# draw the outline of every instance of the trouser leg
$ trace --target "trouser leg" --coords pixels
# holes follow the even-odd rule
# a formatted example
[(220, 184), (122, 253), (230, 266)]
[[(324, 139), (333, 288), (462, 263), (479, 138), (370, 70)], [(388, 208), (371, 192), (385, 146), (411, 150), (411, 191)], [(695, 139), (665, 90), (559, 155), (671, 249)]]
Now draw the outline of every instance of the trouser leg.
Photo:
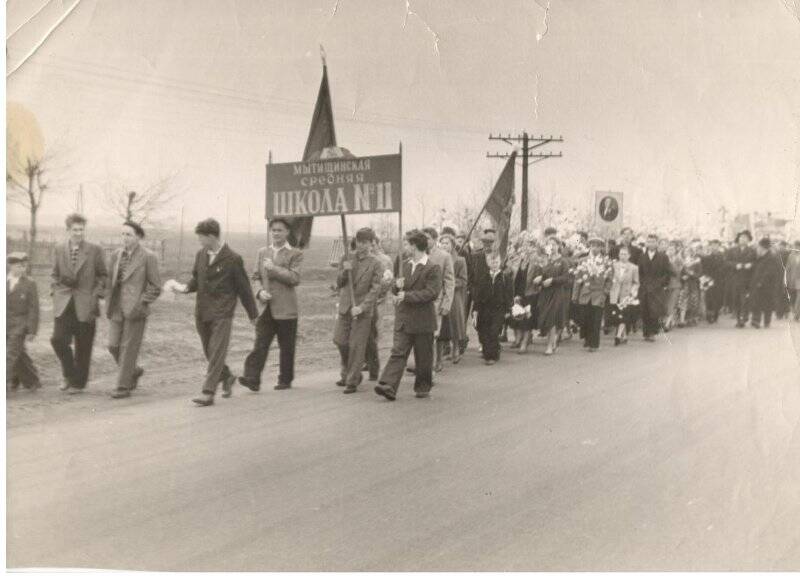
[(337, 320), (334, 335), (334, 344), (336, 345), (340, 355), (340, 379), (345, 382), (348, 374), (348, 366), (350, 347), (350, 331), (353, 323), (352, 316), (349, 314), (339, 314)]
[[(225, 361), (229, 345), (232, 325), (232, 318), (225, 318), (206, 323), (207, 338), (205, 342), (206, 355), (208, 360), (207, 372), (203, 386), (202, 391), (207, 394), (215, 394), (218, 383), (228, 376), (226, 374), (227, 367)], [(230, 374), (229, 369), (227, 373)]]
[(401, 330), (394, 329), (393, 343), (390, 356), (384, 368), (380, 378), (380, 382), (388, 386), (396, 393), (404, 371), (406, 363), (412, 348), (414, 339), (413, 336), (406, 333)]
[(61, 316), (55, 318), (54, 323), (53, 333), (50, 340), (54, 351), (60, 363), (62, 371), (62, 375), (69, 384), (73, 386), (77, 384), (75, 366), (75, 359), (71, 345), (73, 340), (78, 323), (74, 308), (74, 304), (71, 300)]
[(25, 339), (26, 336), (24, 332), (7, 335), (7, 365), (6, 369), (7, 377), (7, 386), (12, 384), (21, 383), (26, 387), (32, 387), (39, 384), (39, 380), (36, 368), (33, 363), (26, 350)]
[(271, 315), (270, 306), (268, 305), (257, 320), (255, 328), (255, 339), (253, 348), (247, 356), (244, 365), (244, 378), (260, 386), (262, 372), (267, 360), (269, 349), (272, 341), (276, 333), (275, 322)]
[(416, 369), (416, 375), (414, 387), (414, 392), (426, 393), (430, 391), (432, 386), (433, 378), (434, 346), (434, 337), (433, 333), (419, 333), (413, 335), (413, 347), (415, 355)]
[(136, 369), (136, 365), (143, 338), (146, 323), (146, 319), (139, 319), (135, 320), (125, 319), (122, 323), (122, 331), (119, 349), (119, 368), (117, 382), (117, 388), (128, 390), (132, 389), (135, 381), (134, 377)]
[(96, 329), (96, 322), (93, 320), (88, 322), (78, 322), (75, 337), (75, 369), (76, 387), (81, 388), (85, 387), (89, 378), (92, 353)]
[(280, 352), (279, 361), (279, 383), (286, 385), (291, 384), (294, 378), (296, 339), (298, 324), (298, 319), (276, 320), (277, 338)]
[(370, 336), (367, 344), (365, 356), (369, 374), (371, 378), (378, 377), (380, 370), (380, 360), (378, 347), (379, 337), (380, 307), (376, 306), (374, 314), (372, 318)]
[(602, 326), (603, 308), (602, 306), (589, 305), (589, 310), (588, 314), (589, 322), (589, 331), (588, 336), (589, 346), (593, 348), (599, 348), (600, 344), (600, 335)]
[(362, 371), (365, 359), (366, 347), (370, 332), (371, 326), (371, 317), (361, 316), (352, 319), (349, 332), (347, 368), (345, 380), (348, 386), (358, 386), (364, 377)]

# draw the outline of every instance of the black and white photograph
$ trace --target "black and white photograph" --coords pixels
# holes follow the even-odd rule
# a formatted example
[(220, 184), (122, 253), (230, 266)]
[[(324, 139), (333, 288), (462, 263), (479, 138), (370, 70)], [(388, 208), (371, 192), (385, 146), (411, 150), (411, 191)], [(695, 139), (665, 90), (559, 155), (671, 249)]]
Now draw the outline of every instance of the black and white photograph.
[(5, 563), (4, 572), (246, 573), (796, 573), (800, 571), (800, 0), (6, 0), (6, 168)]

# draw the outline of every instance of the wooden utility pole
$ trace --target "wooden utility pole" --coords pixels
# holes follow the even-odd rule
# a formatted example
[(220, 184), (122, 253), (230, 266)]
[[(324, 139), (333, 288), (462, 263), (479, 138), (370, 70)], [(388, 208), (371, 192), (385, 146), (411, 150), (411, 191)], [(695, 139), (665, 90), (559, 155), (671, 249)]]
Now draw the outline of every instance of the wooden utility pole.
[[(490, 134), (488, 139), (503, 141), (513, 146), (517, 141), (522, 143), (521, 159), (522, 165), (522, 183), (520, 216), (521, 220), (521, 230), (527, 230), (529, 210), (528, 197), (528, 166), (553, 157), (562, 157), (562, 152), (554, 153), (532, 154), (531, 151), (548, 143), (563, 142), (563, 137), (556, 138), (552, 136), (546, 137), (541, 135), (537, 138), (524, 131), (521, 135), (494, 136)], [(487, 153), (487, 158), (508, 158), (511, 154)]]

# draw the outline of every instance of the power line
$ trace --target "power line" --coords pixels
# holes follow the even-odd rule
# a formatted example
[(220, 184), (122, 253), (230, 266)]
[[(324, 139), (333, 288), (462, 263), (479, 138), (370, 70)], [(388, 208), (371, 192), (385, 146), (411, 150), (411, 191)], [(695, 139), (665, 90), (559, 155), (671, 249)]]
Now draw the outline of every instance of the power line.
[[(521, 230), (528, 230), (528, 166), (555, 157), (562, 157), (562, 153), (531, 153), (532, 151), (549, 143), (563, 142), (563, 137), (546, 136), (540, 135), (539, 137), (531, 136), (525, 131), (520, 135), (513, 136), (509, 134), (505, 136), (500, 135), (496, 136), (489, 134), (489, 140), (502, 141), (512, 146), (516, 143), (522, 142), (522, 182), (520, 215), (521, 221)], [(486, 158), (508, 158), (511, 154), (487, 153)], [(540, 205), (538, 202), (536, 206), (537, 218), (540, 211)]]

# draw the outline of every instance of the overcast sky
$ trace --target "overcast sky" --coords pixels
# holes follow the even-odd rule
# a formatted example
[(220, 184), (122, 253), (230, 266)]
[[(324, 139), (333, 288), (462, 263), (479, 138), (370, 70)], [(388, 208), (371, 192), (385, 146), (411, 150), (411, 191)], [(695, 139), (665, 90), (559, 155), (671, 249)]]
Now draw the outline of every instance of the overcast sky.
[[(729, 212), (760, 210), (792, 215), (800, 182), (800, 21), (795, 0), (623, 1), (376, 0), (80, 1), (7, 0), (8, 70), (15, 68), (55, 23), (68, 14), (39, 49), (7, 79), (7, 97), (26, 106), (37, 117), (47, 144), (58, 148), (52, 191), (43, 208), (42, 222), (53, 225), (74, 206), (75, 192), (83, 182), (88, 215), (99, 223), (110, 219), (99, 206), (102, 186), (110, 180), (138, 190), (177, 170), (176, 188), (185, 192), (169, 216), (183, 203), (188, 224), (212, 214), (224, 220), (227, 196), (231, 228), (260, 227), (264, 209), (264, 166), (270, 149), (276, 161), (296, 161), (302, 154), (321, 74), (319, 44), (326, 49), (339, 144), (359, 155), (394, 153), (402, 140), (406, 223), (430, 218), (437, 207), (482, 202), (503, 161), (484, 158), (486, 151), (508, 151), (506, 144), (487, 141), (490, 131), (564, 135), (565, 142), (549, 148), (565, 155), (533, 166), (532, 185), (542, 204), (588, 208), (595, 189), (623, 191), (626, 216), (699, 223), (726, 205)], [(336, 220), (318, 220), (318, 233), (335, 231)], [(24, 215), (10, 207), (9, 221), (23, 221)]]

